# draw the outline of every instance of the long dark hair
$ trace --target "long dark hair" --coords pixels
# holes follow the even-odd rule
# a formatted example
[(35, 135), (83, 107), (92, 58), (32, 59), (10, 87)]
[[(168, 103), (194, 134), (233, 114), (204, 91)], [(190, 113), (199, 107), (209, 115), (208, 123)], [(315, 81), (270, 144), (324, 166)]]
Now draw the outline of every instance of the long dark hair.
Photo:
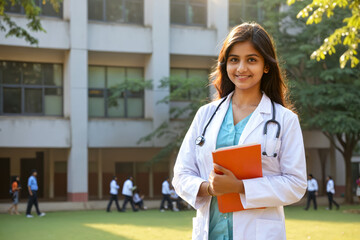
[(265, 62), (265, 66), (269, 69), (268, 73), (264, 73), (261, 80), (260, 89), (262, 91), (273, 101), (287, 107), (291, 105), (287, 97), (287, 87), (285, 83), (285, 75), (280, 68), (278, 62), (274, 45), (271, 37), (258, 23), (244, 23), (235, 27), (234, 27), (225, 40), (219, 55), (217, 64), (211, 74), (211, 79), (214, 79), (213, 84), (217, 91), (217, 98), (221, 98), (226, 96), (235, 89), (235, 85), (232, 83), (227, 74), (226, 65), (229, 53), (231, 49), (236, 43), (248, 41), (252, 43), (254, 48), (263, 56)]

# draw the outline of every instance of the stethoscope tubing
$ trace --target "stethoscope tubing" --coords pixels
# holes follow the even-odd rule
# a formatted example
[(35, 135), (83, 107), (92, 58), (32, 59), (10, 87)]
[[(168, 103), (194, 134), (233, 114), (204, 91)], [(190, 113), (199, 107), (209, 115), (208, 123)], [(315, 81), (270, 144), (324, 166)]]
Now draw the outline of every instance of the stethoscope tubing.
[[(272, 109), (272, 119), (268, 120), (264, 125), (263, 133), (265, 136), (264, 150), (261, 155), (269, 156), (266, 151), (267, 135), (268, 124), (272, 123), (277, 125), (276, 137), (276, 144), (275, 142), (274, 150), (272, 156), (276, 158), (277, 154), (275, 151), (280, 136), (281, 126), (279, 122), (275, 119), (276, 114), (275, 105), (273, 101), (271, 99)], [(202, 146), (205, 142), (205, 134), (208, 127), (211, 122), (216, 114), (221, 105), (226, 101), (227, 97), (227, 95), (219, 104), (210, 118), (205, 126), (201, 135), (196, 138), (195, 143), (197, 145)]]

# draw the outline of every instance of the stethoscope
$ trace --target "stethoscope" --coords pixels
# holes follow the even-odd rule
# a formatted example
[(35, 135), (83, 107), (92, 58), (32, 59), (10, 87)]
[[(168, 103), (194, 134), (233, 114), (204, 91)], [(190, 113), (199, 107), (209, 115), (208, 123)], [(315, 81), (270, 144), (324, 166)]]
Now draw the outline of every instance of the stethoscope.
[[(272, 157), (276, 157), (277, 155), (277, 153), (275, 151), (279, 138), (280, 134), (281, 126), (279, 122), (275, 120), (275, 114), (276, 114), (274, 102), (272, 101), (271, 100), (272, 108), (272, 119), (271, 119), (267, 121), (266, 122), (264, 126), (263, 133), (265, 136), (264, 150), (262, 153), (262, 155), (267, 156), (269, 156), (266, 151), (267, 136), (267, 132), (268, 124), (272, 123), (277, 125), (276, 139), (276, 143), (274, 147), (274, 151), (273, 152)], [(226, 96), (220, 103), (217, 107), (205, 126), (201, 135), (197, 137), (195, 141), (196, 145), (201, 146), (205, 143), (205, 135), (207, 128), (211, 122), (221, 105), (224, 103), (227, 98)]]

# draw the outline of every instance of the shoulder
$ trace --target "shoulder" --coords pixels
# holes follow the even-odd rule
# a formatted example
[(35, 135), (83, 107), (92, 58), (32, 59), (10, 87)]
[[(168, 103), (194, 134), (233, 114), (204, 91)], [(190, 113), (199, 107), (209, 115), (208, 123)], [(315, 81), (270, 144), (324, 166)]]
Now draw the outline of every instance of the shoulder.
[(196, 115), (197, 118), (201, 118), (206, 116), (207, 117), (211, 115), (215, 112), (216, 109), (219, 105), (224, 99), (224, 98), (216, 100), (215, 100), (211, 102), (200, 107)]
[(285, 120), (298, 120), (298, 115), (291, 110), (285, 107), (280, 104), (276, 103), (274, 103), (277, 111), (278, 111), (278, 114)]

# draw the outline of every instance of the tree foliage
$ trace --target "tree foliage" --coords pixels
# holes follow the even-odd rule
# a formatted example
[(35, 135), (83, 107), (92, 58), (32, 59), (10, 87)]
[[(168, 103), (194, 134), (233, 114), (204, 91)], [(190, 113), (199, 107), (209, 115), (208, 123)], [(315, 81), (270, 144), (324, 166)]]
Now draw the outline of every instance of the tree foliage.
[[(349, 14), (344, 10), (340, 11), (331, 18), (322, 19), (322, 24), (307, 25), (305, 19), (296, 19), (295, 17), (300, 10), (306, 8), (306, 3), (300, 2), (297, 4), (293, 5), (285, 11), (275, 14), (266, 22), (267, 26), (273, 34), (277, 43), (278, 52), (283, 60), (282, 62), (287, 74), (291, 91), (291, 97), (300, 115), (301, 123), (303, 128), (311, 130), (318, 129), (324, 133), (344, 158), (346, 170), (346, 188), (345, 197), (347, 202), (352, 202), (352, 193), (351, 160), (356, 144), (360, 139), (360, 114), (359, 110), (360, 104), (359, 96), (360, 88), (360, 70), (356, 68), (352, 68), (348, 67), (340, 68), (338, 63), (339, 53), (335, 51), (332, 55), (318, 61), (308, 58), (316, 50), (319, 39), (323, 39), (333, 30), (329, 30), (329, 25), (336, 29), (342, 26), (342, 20)], [(269, 0), (265, 0), (265, 6), (271, 9), (273, 3)], [(345, 48), (344, 46), (338, 46), (341, 50)]]
[(167, 140), (167, 144), (147, 163), (150, 165), (168, 158), (172, 153), (176, 153), (180, 147), (186, 133), (189, 128), (194, 117), (198, 109), (203, 105), (210, 102), (208, 91), (208, 79), (202, 80), (195, 78), (170, 77), (162, 79), (159, 88), (170, 89), (170, 94), (158, 102), (158, 104), (164, 103), (169, 104), (176, 101), (177, 105), (170, 108), (170, 116), (172, 121), (168, 122), (164, 122), (156, 129), (151, 133), (141, 138), (138, 143), (151, 141), (151, 140), (163, 138)]
[[(321, 23), (325, 14), (328, 19), (338, 14), (338, 9), (346, 9), (348, 14), (342, 18), (343, 25), (338, 27), (327, 37), (323, 41), (322, 45), (311, 54), (311, 58), (319, 61), (324, 58), (327, 54), (331, 55), (336, 52), (335, 47), (340, 44), (347, 47), (339, 59), (341, 68), (345, 67), (347, 62), (350, 61), (352, 69), (359, 64), (359, 60), (357, 56), (357, 51), (360, 41), (360, 37), (359, 33), (360, 29), (360, 0), (313, 0), (297, 13), (297, 18), (307, 18), (306, 24), (310, 25), (314, 23), (316, 24)], [(287, 4), (291, 5), (298, 1), (303, 1), (301, 0), (287, 0)]]
[[(0, 0), (0, 31), (6, 32), (6, 37), (14, 36), (18, 38), (23, 38), (32, 45), (38, 45), (38, 40), (31, 35), (28, 31), (29, 30), (33, 32), (37, 32), (39, 31), (46, 32), (44, 28), (42, 27), (39, 16), (42, 10), (36, 5), (35, 1), (31, 0)], [(25, 12), (26, 17), (28, 21), (27, 25), (27, 29), (20, 26), (5, 12), (6, 6), (10, 6), (19, 5), (23, 7)], [(55, 10), (58, 11), (63, 0), (42, 0), (43, 4), (50, 2)]]

